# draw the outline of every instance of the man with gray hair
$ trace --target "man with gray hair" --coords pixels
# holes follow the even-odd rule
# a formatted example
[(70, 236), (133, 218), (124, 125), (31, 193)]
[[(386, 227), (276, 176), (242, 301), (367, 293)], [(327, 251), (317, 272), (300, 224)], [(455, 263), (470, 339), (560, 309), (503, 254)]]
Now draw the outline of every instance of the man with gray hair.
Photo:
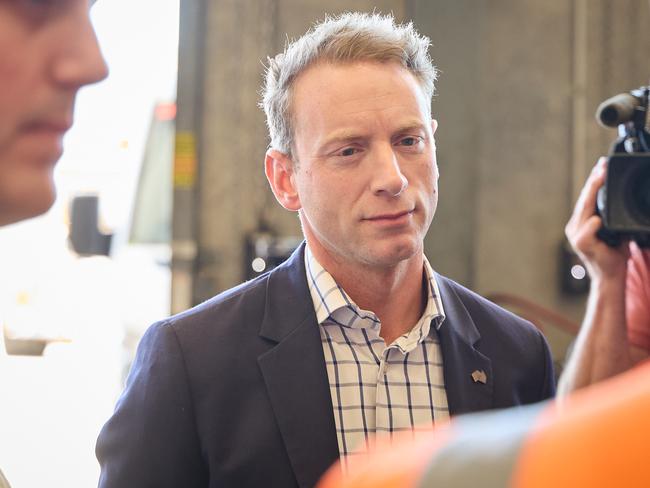
[(324, 20), (269, 62), (263, 100), (271, 138), (264, 169), (273, 192), (281, 206), (298, 214), (306, 240), (284, 264), (257, 279), (223, 293), (189, 311), (153, 325), (143, 337), (125, 391), (98, 440), (97, 453), (102, 466), (101, 487), (313, 486), (329, 464), (340, 456), (344, 470), (350, 457), (371, 448), (375, 437), (431, 425), (454, 414), (539, 401), (554, 394), (554, 382), (550, 354), (542, 335), (532, 326), (433, 271), (423, 252), (423, 240), (434, 215), (438, 196), (434, 133), (437, 127), (430, 108), (436, 72), (428, 56), (429, 40), (416, 32), (411, 24), (398, 26), (391, 17), (354, 13)]

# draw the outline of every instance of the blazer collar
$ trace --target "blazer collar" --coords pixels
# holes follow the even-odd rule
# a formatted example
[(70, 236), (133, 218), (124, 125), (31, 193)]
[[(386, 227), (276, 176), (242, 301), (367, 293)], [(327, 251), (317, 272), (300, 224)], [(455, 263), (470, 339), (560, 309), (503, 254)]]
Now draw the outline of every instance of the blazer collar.
[[(447, 398), (450, 414), (454, 415), (469, 412), (490, 409), (493, 405), (493, 395), (494, 381), (491, 360), (479, 351), (481, 336), (473, 318), (469, 313), (454, 288), (451, 281), (436, 273), (437, 281), (446, 317), (438, 332), (443, 358), (443, 368)], [(485, 382), (480, 381), (484, 378)]]
[(303, 243), (284, 264), (272, 271), (268, 278), (265, 312), (260, 331), (261, 336), (278, 344), (257, 358), (276, 419), (297, 481), (300, 487), (314, 486), (325, 471), (339, 456), (338, 443), (327, 374), (319, 330), (305, 275)]
[(267, 284), (265, 310), (260, 330), (260, 335), (265, 338), (277, 342), (281, 341), (307, 320), (316, 320), (312, 301), (307, 284), (304, 261), (305, 243), (303, 242), (292, 254), (289, 259), (269, 273)]

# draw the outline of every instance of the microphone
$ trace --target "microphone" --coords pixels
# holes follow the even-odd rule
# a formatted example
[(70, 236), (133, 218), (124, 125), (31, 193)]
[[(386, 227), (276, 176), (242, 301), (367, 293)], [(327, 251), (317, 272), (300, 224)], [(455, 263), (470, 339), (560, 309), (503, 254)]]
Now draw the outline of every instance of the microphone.
[(596, 117), (599, 123), (605, 127), (615, 127), (623, 123), (631, 121), (634, 115), (635, 109), (640, 106), (642, 101), (637, 97), (628, 93), (623, 93), (610, 98), (601, 103), (598, 107), (596, 113)]

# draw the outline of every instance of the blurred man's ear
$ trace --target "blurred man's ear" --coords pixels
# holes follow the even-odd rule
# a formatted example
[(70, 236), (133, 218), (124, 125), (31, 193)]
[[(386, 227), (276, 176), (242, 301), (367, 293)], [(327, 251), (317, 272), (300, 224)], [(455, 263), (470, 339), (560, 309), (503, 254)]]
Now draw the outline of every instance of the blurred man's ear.
[(297, 211), (301, 209), (301, 205), (295, 182), (294, 167), (294, 163), (289, 156), (275, 149), (270, 149), (266, 152), (265, 161), (265, 174), (273, 192), (277, 200), (286, 210)]

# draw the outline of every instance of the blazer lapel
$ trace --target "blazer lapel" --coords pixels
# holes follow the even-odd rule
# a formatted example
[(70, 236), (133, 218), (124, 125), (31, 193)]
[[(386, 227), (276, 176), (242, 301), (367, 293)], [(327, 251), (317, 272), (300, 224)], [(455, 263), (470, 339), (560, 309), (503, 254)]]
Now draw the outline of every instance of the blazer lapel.
[(443, 358), (443, 367), (446, 390), (450, 414), (454, 415), (488, 409), (493, 406), (493, 380), (491, 360), (485, 356), (475, 347), (480, 339), (480, 334), (467, 310), (455, 292), (444, 277), (436, 274), (437, 281), (446, 317), (438, 332)]
[(279, 428), (299, 486), (313, 486), (324, 472), (339, 456), (336, 432), (326, 368), (319, 331), (305, 275), (303, 245), (292, 256), (287, 263), (273, 272), (269, 278), (265, 316), (260, 335), (278, 344), (272, 349), (260, 356), (258, 360)]

